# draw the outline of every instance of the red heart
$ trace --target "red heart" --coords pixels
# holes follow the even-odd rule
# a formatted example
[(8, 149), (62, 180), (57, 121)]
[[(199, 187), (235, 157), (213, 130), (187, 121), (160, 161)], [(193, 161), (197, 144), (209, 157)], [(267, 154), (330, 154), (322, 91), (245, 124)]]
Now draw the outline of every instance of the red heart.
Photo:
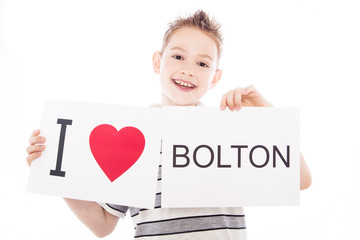
[(94, 128), (90, 134), (89, 141), (91, 151), (95, 159), (102, 170), (112, 183), (115, 180), (128, 170), (140, 157), (145, 147), (145, 139), (143, 133), (138, 129), (134, 127), (125, 127), (117, 131), (117, 129), (110, 125), (106, 124), (102, 124)]

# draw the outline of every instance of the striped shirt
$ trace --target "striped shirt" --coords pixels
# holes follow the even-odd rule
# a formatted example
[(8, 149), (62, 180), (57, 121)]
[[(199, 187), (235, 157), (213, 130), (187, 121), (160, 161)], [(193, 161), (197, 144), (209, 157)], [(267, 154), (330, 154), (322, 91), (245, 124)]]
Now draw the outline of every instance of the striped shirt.
[(128, 211), (132, 218), (133, 224), (135, 228), (135, 239), (158, 240), (195, 240), (199, 239), (214, 240), (241, 240), (246, 239), (246, 231), (244, 210), (240, 207), (236, 208), (231, 207), (227, 208), (161, 208), (161, 171), (162, 167), (160, 164), (159, 169), (157, 187), (156, 200), (154, 209), (143, 209), (106, 203), (99, 203), (105, 210), (114, 215), (123, 218)]

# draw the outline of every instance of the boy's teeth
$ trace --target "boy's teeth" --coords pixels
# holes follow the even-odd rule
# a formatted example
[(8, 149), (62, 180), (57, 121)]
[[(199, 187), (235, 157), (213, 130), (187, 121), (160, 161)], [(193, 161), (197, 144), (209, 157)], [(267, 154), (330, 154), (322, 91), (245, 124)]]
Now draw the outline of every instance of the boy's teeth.
[(179, 80), (175, 80), (175, 83), (185, 87), (189, 87), (193, 88), (193, 85), (183, 82)]

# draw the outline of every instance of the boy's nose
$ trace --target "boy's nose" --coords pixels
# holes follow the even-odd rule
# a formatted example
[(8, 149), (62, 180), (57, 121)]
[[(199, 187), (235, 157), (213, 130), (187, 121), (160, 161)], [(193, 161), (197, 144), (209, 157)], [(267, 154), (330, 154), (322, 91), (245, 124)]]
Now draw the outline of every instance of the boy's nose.
[(186, 75), (187, 76), (192, 77), (196, 74), (194, 74), (195, 70), (193, 67), (195, 66), (193, 66), (191, 61), (184, 61), (182, 66), (180, 70), (181, 70), (182, 75)]
[(184, 69), (180, 72), (184, 75), (188, 75), (187, 76), (193, 77), (193, 72), (190, 70), (186, 70)]

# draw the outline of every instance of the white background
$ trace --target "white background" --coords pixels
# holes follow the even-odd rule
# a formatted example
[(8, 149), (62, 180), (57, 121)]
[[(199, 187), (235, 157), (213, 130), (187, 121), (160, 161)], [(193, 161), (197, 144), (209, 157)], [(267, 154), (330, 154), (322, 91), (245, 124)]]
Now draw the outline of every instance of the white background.
[[(0, 190), (0, 239), (70, 239), (97, 239), (94, 235), (81, 224), (60, 198), (25, 193), (25, 189), (29, 170), (25, 162), (27, 142), (31, 131), (39, 125), (43, 101), (48, 98), (146, 106), (160, 100), (160, 90), (157, 75), (152, 72), (151, 58), (154, 51), (160, 49), (161, 41), (168, 22), (181, 14), (201, 8), (209, 12), (223, 24), (224, 40), (224, 51), (220, 66), (225, 71), (220, 84), (203, 99), (207, 105), (218, 105), (222, 94), (231, 88), (254, 84), (265, 97), (275, 105), (281, 107), (301, 107), (301, 149), (313, 174), (313, 186), (301, 193), (301, 207), (246, 207), (248, 239), (360, 239), (358, 228), (360, 224), (360, 146), (359, 108), (360, 52), (360, 7), (358, 1), (341, 0), (269, 1), (245, 1), (229, 4), (224, 1), (135, 1), (131, 3), (118, 1), (82, 1), (74, 0), (50, 1), (0, 0)], [(119, 222), (115, 232), (107, 239), (131, 239), (134, 231), (128, 218)]]

